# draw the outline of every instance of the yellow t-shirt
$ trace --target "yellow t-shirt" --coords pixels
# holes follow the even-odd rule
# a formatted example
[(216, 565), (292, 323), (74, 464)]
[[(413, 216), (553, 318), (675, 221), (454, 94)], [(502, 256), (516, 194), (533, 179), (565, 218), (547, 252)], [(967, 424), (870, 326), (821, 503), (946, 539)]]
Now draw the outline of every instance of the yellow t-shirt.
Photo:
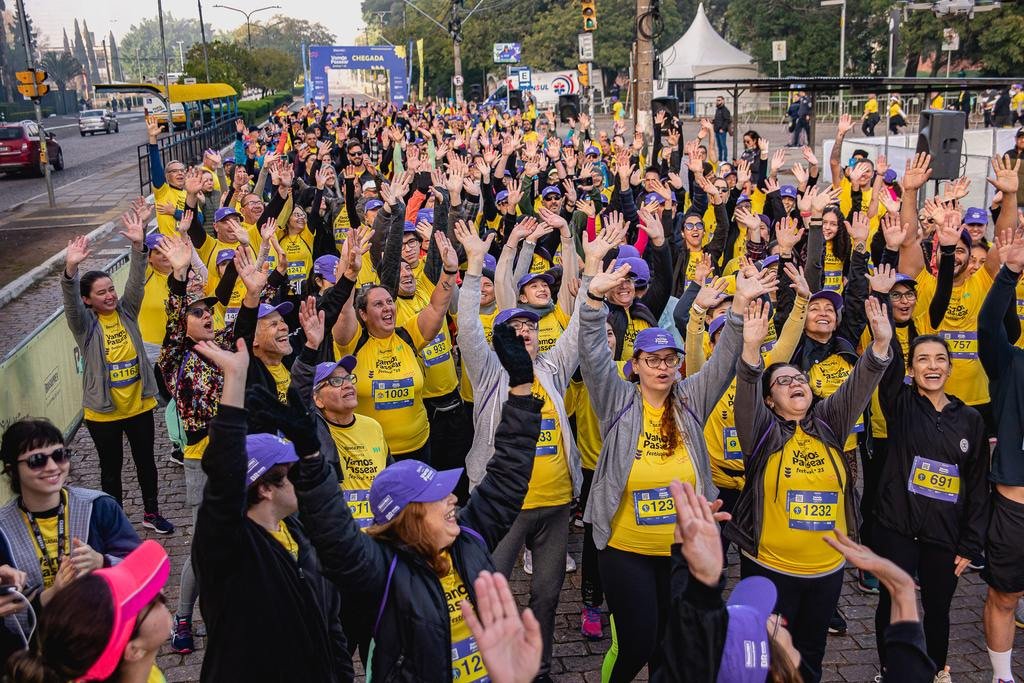
[(643, 427), (639, 435), (635, 456), (620, 504), (612, 520), (611, 535), (608, 545), (617, 549), (644, 555), (669, 556), (676, 522), (674, 503), (667, 485), (675, 479), (697, 485), (696, 473), (680, 434), (674, 449), (670, 453), (667, 438), (662, 432), (661, 423), (664, 407), (655, 408), (643, 400)]
[[(184, 189), (175, 189), (165, 182), (162, 186), (153, 189), (154, 199), (155, 204), (173, 203), (179, 216), (185, 208), (186, 193)], [(157, 212), (157, 222), (159, 233), (169, 236), (174, 236), (178, 235), (177, 227), (178, 219), (175, 215), (165, 215)]]
[[(861, 204), (858, 208), (853, 206), (852, 185), (849, 179), (844, 176), (840, 181), (839, 207), (844, 216), (849, 216), (851, 211), (858, 212), (867, 212), (871, 202), (873, 189), (869, 186), (865, 186), (861, 191)], [(879, 202), (876, 215), (869, 220), (869, 230), (868, 241), (869, 245), (874, 233), (878, 229), (880, 218), (886, 214), (886, 208)]]
[(328, 421), (329, 429), (338, 454), (342, 473), (340, 488), (353, 517), (362, 529), (371, 525), (373, 516), (369, 506), (369, 491), (374, 479), (387, 465), (388, 447), (381, 425), (373, 418), (355, 414), (353, 423), (347, 426), (342, 426)]
[(937, 96), (931, 101), (930, 106), (931, 109), (944, 109), (944, 97), (940, 95)]
[[(351, 227), (351, 222), (349, 218), (348, 211), (343, 208), (336, 216), (333, 225), (333, 233), (337, 249), (340, 250), (344, 242), (347, 238)], [(313, 207), (313, 210), (319, 210), (319, 207)]]
[(522, 506), (523, 510), (568, 504), (571, 500), (573, 492), (572, 482), (564, 446), (561, 422), (551, 397), (535, 378), (531, 392), (544, 401), (541, 413), (541, 429), (537, 443), (534, 464), (528, 490)]
[[(807, 374), (810, 381), (810, 386), (814, 395), (822, 399), (829, 397), (846, 381), (853, 369), (853, 365), (845, 358), (837, 354), (829, 356), (822, 361), (811, 366)], [(851, 433), (846, 436), (844, 450), (849, 451), (856, 447), (857, 439), (855, 435), (864, 430), (863, 415), (860, 415)]]
[(891, 118), (901, 114), (901, 105), (898, 103), (892, 103), (889, 107), (889, 117)]
[(45, 517), (35, 515), (35, 520), (43, 539), (47, 554), (52, 564), (47, 562), (35, 539), (34, 533), (27, 516), (23, 511), (22, 515), (30, 539), (30, 543), (35, 551), (42, 576), (44, 588), (50, 588), (54, 583), (61, 560), (71, 553), (71, 534), (67, 514), (67, 507), (65, 507), (65, 543), (62, 551), (58, 553), (58, 524), (59, 516), (55, 514)]
[(298, 546), (284, 522), (280, 520), (277, 530), (269, 532), (272, 537), (287, 551), (297, 560), (298, 554)]
[(554, 310), (541, 318), (538, 324), (538, 332), (539, 352), (543, 353), (551, 349), (555, 344), (569, 322), (568, 317), (562, 312), (561, 307), (556, 304)]
[[(428, 439), (429, 427), (423, 401), (424, 373), (418, 353), (427, 343), (420, 333), (416, 318), (411, 318), (400, 326), (408, 332), (416, 348), (412, 349), (395, 333), (384, 340), (371, 336), (357, 353), (356, 377), (357, 413), (373, 417), (379, 422), (393, 454), (402, 454), (419, 449)], [(335, 344), (336, 358), (353, 353), (361, 332), (357, 333), (347, 345)]]
[(829, 452), (823, 442), (807, 434), (798, 426), (792, 438), (778, 451), (769, 457), (764, 474), (763, 519), (756, 562), (773, 570), (789, 575), (812, 576), (830, 573), (843, 565), (843, 556), (822, 541), (822, 537), (836, 529), (847, 533), (844, 502), (845, 473), (841, 453)]
[[(460, 385), (460, 393), (464, 401), (472, 403), (474, 399), (473, 389), (470, 382), (468, 370), (466, 368), (464, 360), (461, 361)], [(480, 317), (487, 343), (490, 344), (493, 332), (493, 322), (498, 312), (497, 306), (490, 314), (481, 312)]]
[(703, 251), (699, 249), (695, 250), (689, 248), (689, 256), (684, 275), (684, 290), (694, 280), (696, 269), (703, 259)]
[(201, 440), (194, 444), (187, 444), (183, 450), (185, 459), (200, 459), (202, 458), (208, 444), (209, 438), (206, 434)]
[[(600, 433), (600, 422), (591, 404), (588, 388), (584, 382), (573, 380), (566, 393), (565, 400), (566, 415), (570, 416), (575, 415), (576, 431), (576, 443), (581, 455), (581, 464), (584, 469), (595, 470), (597, 461), (602, 447), (602, 441)], [(615, 364), (621, 376), (625, 361), (620, 361)]]
[(617, 101), (612, 105), (613, 119), (615, 121), (621, 121), (624, 117), (624, 106), (621, 101)]
[(282, 363), (274, 365), (265, 365), (275, 381), (278, 399), (283, 403), (287, 403), (287, 394), (291, 378), (287, 367)]
[[(456, 389), (459, 381), (454, 361), (453, 346), (446, 319), (436, 336), (428, 341), (420, 353), (425, 372), (425, 376), (423, 398), (434, 398), (447, 395)], [(412, 299), (396, 298), (397, 320), (399, 325), (404, 324), (407, 320), (412, 319), (428, 306), (434, 286), (424, 274), (417, 284), (416, 293)]]
[(705, 425), (704, 435), (709, 454), (713, 483), (720, 488), (742, 490), (744, 482), (744, 459), (736, 431), (734, 408), (736, 389), (736, 381), (734, 377), (726, 391), (716, 404)]
[(107, 373), (114, 410), (105, 414), (84, 407), (84, 419), (99, 422), (107, 422), (133, 417), (155, 407), (156, 401), (154, 397), (142, 398), (143, 385), (138, 354), (116, 310), (110, 313), (98, 315), (98, 325), (102, 331)]
[[(307, 242), (303, 233), (283, 236), (279, 241), (287, 261), (287, 276), (289, 283), (289, 291), (293, 294), (299, 293), (302, 283), (308, 276), (311, 270), (313, 261), (311, 247)], [(271, 269), (276, 268), (276, 254), (272, 248), (267, 259)]]
[(873, 98), (866, 101), (864, 107), (864, 115), (877, 114), (879, 110), (879, 104), (877, 98)]
[(147, 271), (143, 301), (139, 313), (138, 323), (143, 340), (148, 343), (162, 345), (166, 332), (167, 323), (166, 304), (169, 297), (168, 275), (162, 274), (150, 267)]
[(149, 673), (147, 678), (146, 683), (166, 683), (166, 679), (164, 675), (160, 669), (154, 664), (151, 669)]
[(624, 335), (623, 340), (622, 350), (617, 361), (626, 361), (631, 359), (633, 355), (635, 341), (638, 333), (650, 327), (648, 323), (641, 319), (633, 319), (627, 308), (625, 310), (627, 317), (627, 324)]
[(451, 562), (450, 554), (446, 553), (451, 566), (449, 573), (439, 579), (444, 593), (450, 620), (452, 671), (452, 679), (464, 683), (487, 679), (487, 671), (475, 640), (461, 612), (461, 601), (470, 599), (464, 582)]
[(825, 243), (825, 252), (823, 261), (822, 282), (822, 289), (836, 292), (841, 294), (843, 291), (843, 261), (839, 256), (835, 254), (833, 247), (833, 241), (830, 240)]
[[(931, 329), (928, 318), (924, 317), (925, 328), (918, 328), (919, 334), (935, 333), (944, 338), (950, 346), (952, 365), (952, 373), (946, 385), (946, 392), (955, 395), (967, 404), (973, 406), (989, 403), (988, 378), (978, 356), (978, 316), (983, 302), (993, 282), (992, 277), (983, 266), (977, 270), (961, 286), (954, 285), (945, 315), (938, 329)], [(937, 279), (925, 270), (917, 276), (918, 301), (925, 306), (932, 300), (937, 286)]]
[[(873, 438), (887, 438), (887, 424), (881, 409), (878, 388), (872, 393), (870, 422)], [(909, 368), (909, 342), (909, 326), (894, 326), (894, 333), (900, 344), (902, 353), (908, 368)], [(860, 348), (865, 349), (872, 343), (873, 338), (869, 329), (865, 329), (861, 338)], [(917, 329), (921, 329), (922, 323), (919, 316), (914, 322)]]

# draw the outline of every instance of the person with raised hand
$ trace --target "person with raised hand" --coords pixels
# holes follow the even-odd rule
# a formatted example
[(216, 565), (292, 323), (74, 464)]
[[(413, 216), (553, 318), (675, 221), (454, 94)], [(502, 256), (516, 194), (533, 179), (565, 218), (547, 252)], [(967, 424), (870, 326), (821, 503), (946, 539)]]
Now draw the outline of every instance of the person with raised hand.
[(747, 303), (773, 290), (775, 284), (738, 274), (736, 293), (719, 348), (701, 371), (681, 380), (682, 351), (669, 331), (652, 326), (638, 334), (632, 353), (630, 379), (622, 379), (605, 342), (606, 294), (628, 277), (629, 263), (600, 272), (601, 256), (590, 252), (583, 273), (592, 276), (580, 314), (580, 366), (599, 420), (612, 426), (606, 431), (584, 519), (593, 525), (602, 582), (612, 615), (613, 645), (603, 664), (611, 681), (631, 681), (646, 663), (654, 676), (664, 659), (658, 643), (664, 631), (669, 589), (669, 561), (673, 519), (667, 485), (673, 478), (689, 481), (708, 497), (717, 497), (703, 434), (703, 424), (731, 380), (740, 350), (741, 317)]
[(735, 409), (737, 435), (746, 460), (746, 482), (724, 534), (741, 549), (741, 576), (767, 576), (778, 590), (777, 609), (792, 627), (794, 644), (801, 654), (801, 674), (807, 683), (820, 681), (827, 632), (843, 583), (843, 556), (816, 545), (815, 540), (834, 529), (849, 532), (856, 520), (854, 478), (843, 452), (843, 440), (864, 410), (888, 363), (892, 328), (884, 305), (871, 297), (865, 306), (874, 338), (845, 381), (826, 399), (813, 403), (808, 377), (796, 364), (774, 363), (765, 370), (758, 336), (745, 325), (761, 326), (761, 316), (749, 315), (745, 322), (743, 351), (736, 366), (737, 390)]
[[(246, 393), (247, 376), (252, 371), (246, 342), (238, 338), (234, 352), (204, 340), (193, 349), (219, 368), (225, 380), (217, 412), (209, 427), (209, 446), (201, 464), (208, 478), (199, 509), (191, 555), (199, 583), (199, 603), (209, 632), (199, 680), (220, 681), (229, 679), (264, 680), (353, 681), (353, 670), (340, 620), (341, 604), (336, 587), (324, 578), (317, 552), (297, 517), (296, 493), (288, 473), (300, 457), (316, 456), (319, 445), (310, 416), (294, 397), (289, 405), (282, 405), (275, 394), (260, 384)], [(253, 642), (271, 642), (282, 649), (269, 658), (251, 656)], [(273, 433), (247, 433), (250, 421), (272, 427)]]
[(144, 279), (149, 248), (145, 244), (144, 226), (149, 217), (148, 211), (140, 214), (132, 210), (122, 215), (123, 228), (120, 232), (130, 243), (128, 274), (123, 297), (119, 297), (110, 274), (95, 269), (80, 275), (79, 267), (90, 255), (88, 241), (83, 235), (68, 242), (66, 263), (60, 278), (66, 321), (83, 360), (82, 384), (84, 420), (99, 456), (101, 489), (123, 505), (121, 474), (124, 454), (123, 439), (127, 437), (143, 497), (143, 526), (160, 534), (171, 534), (175, 527), (159, 514), (159, 487), (154, 455), (155, 427), (153, 414), (158, 388), (152, 364), (146, 353), (138, 321), (144, 293)]
[[(493, 342), (510, 387), (495, 434), (493, 456), (487, 464), (487, 472), (462, 508), (457, 508), (453, 492), (462, 470), (436, 471), (424, 462), (408, 459), (389, 466), (375, 478), (368, 497), (374, 524), (363, 532), (343, 499), (333, 465), (324, 456), (305, 447), (297, 469), (293, 474), (301, 518), (319, 553), (325, 574), (337, 585), (361, 592), (372, 606), (374, 647), (366, 666), (375, 679), (445, 683), (455, 679), (482, 680), (487, 674), (480, 650), (459, 608), (463, 599), (477, 603), (474, 582), (481, 572), (496, 570), (492, 553), (516, 520), (527, 491), (541, 427), (542, 401), (531, 395), (534, 379), (533, 363), (525, 344), (510, 325), (495, 326)], [(278, 427), (287, 435), (316, 442), (316, 431), (309, 416), (302, 420), (282, 422)]]
[(185, 162), (173, 160), (164, 165), (157, 141), (162, 126), (154, 116), (148, 116), (145, 121), (148, 139), (148, 151), (149, 171), (154, 197), (154, 204), (159, 205), (172, 204), (173, 210), (169, 213), (158, 213), (157, 220), (159, 232), (165, 235), (174, 235), (178, 219), (185, 206), (186, 191), (185, 193), (186, 167)]

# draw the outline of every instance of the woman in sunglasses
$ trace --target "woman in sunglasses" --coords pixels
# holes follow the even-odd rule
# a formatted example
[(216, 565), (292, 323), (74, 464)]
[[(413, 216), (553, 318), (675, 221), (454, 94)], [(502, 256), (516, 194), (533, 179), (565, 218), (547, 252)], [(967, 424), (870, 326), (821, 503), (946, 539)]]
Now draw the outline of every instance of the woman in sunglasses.
[[(117, 501), (102, 492), (66, 486), (72, 452), (66, 447), (60, 430), (48, 420), (28, 418), (15, 422), (4, 431), (0, 445), (0, 459), (10, 487), (17, 496), (0, 509), (0, 565), (5, 564), (26, 573), (27, 578), (21, 592), (30, 599), (37, 614), (43, 611), (57, 590), (78, 578), (123, 558), (141, 542)], [(10, 633), (29, 632), (29, 623), (25, 611), (4, 618), (2, 628)]]
[(865, 302), (865, 310), (874, 338), (847, 378), (830, 396), (815, 403), (808, 376), (798, 365), (778, 362), (764, 369), (760, 348), (769, 319), (758, 310), (749, 310), (744, 321), (743, 351), (736, 368), (736, 431), (746, 462), (746, 482), (724, 533), (741, 549), (741, 577), (764, 576), (774, 582), (778, 595), (775, 609), (789, 624), (794, 644), (801, 654), (801, 673), (806, 683), (817, 683), (820, 679), (828, 626), (842, 589), (844, 557), (822, 540), (836, 531), (848, 534), (856, 531), (855, 479), (843, 453), (843, 440), (863, 412), (890, 361), (889, 348), (893, 330), (884, 305), (872, 297)]

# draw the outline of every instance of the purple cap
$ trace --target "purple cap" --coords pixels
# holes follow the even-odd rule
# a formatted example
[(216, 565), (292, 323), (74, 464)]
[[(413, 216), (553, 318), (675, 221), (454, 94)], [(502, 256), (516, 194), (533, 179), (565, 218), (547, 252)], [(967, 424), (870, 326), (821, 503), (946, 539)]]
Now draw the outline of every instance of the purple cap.
[(659, 194), (655, 192), (650, 192), (645, 195), (643, 200), (643, 204), (648, 204), (652, 202), (655, 202), (659, 204), (664, 205), (665, 201), (664, 197)]
[(780, 186), (779, 192), (781, 197), (788, 197), (793, 199), (797, 199), (797, 188), (794, 186), (789, 184)]
[(900, 273), (896, 273), (894, 285), (899, 284), (904, 284), (912, 288), (916, 288), (918, 283), (915, 279), (907, 275)]
[(419, 210), (416, 215), (416, 222), (422, 221), (426, 221), (432, 224), (434, 221), (434, 208), (424, 208)]
[(769, 670), (770, 655), (769, 636), (767, 630), (767, 621), (776, 603), (777, 593), (775, 586), (769, 579), (759, 576), (753, 576), (740, 581), (733, 590), (727, 602), (728, 624), (721, 657), (717, 683), (764, 683)]
[(385, 524), (395, 518), (409, 503), (416, 502), (426, 503), (439, 501), (447, 497), (455, 489), (464, 468), (439, 471), (418, 460), (409, 459), (396, 462), (386, 468), (375, 477), (370, 489), (369, 500), (375, 524)]
[(634, 344), (634, 353), (640, 351), (651, 353), (666, 349), (671, 349), (683, 354), (683, 349), (676, 342), (672, 334), (667, 330), (662, 328), (652, 327), (643, 330), (637, 334)]
[(226, 262), (233, 260), (235, 253), (235, 249), (222, 249), (217, 253), (215, 265), (219, 265)]
[(149, 249), (155, 249), (163, 239), (164, 235), (156, 231), (155, 231), (146, 235), (144, 240), (145, 246)]
[(727, 318), (727, 314), (723, 314), (718, 316), (712, 320), (708, 327), (708, 334), (712, 337), (723, 327), (726, 322)]
[(741, 204), (745, 202), (749, 203), (751, 200), (747, 194), (744, 193), (739, 195), (737, 199), (736, 204), (737, 205)]
[(340, 258), (331, 254), (327, 254), (319, 257), (314, 261), (312, 270), (314, 274), (319, 275), (324, 279), (332, 283), (336, 283), (335, 271)]
[(376, 199), (369, 199), (364, 206), (364, 210), (367, 211), (377, 210), (383, 206), (383, 201)]
[(760, 261), (756, 264), (759, 270), (763, 270), (768, 267), (773, 265), (778, 262), (780, 258), (778, 254), (773, 254)]
[(967, 209), (962, 223), (969, 225), (987, 225), (988, 221), (988, 214), (985, 209), (981, 208), (973, 207)]
[(897, 179), (897, 172), (893, 169), (887, 169), (883, 176), (883, 182), (887, 184), (893, 184)]
[(404, 225), (403, 230), (404, 233), (416, 233), (416, 223), (413, 221), (404, 221)]
[(507, 190), (501, 190), (496, 194), (495, 199), (495, 204), (500, 203), (507, 200), (509, 193)]
[(623, 244), (618, 246), (618, 251), (616, 257), (617, 259), (632, 258), (642, 258), (640, 253), (633, 245)]
[(241, 215), (235, 208), (228, 206), (224, 207), (221, 207), (216, 210), (214, 214), (214, 221), (217, 222), (228, 219), (233, 216), (237, 216), (241, 219)]
[(819, 299), (824, 299), (831, 302), (837, 315), (843, 306), (844, 300), (842, 295), (835, 291), (829, 290), (822, 290), (810, 295), (809, 303)]
[(595, 155), (599, 157), (602, 155), (600, 149), (594, 146), (590, 146), (585, 149), (584, 156), (591, 155)]
[(319, 384), (330, 377), (334, 370), (341, 367), (349, 373), (353, 371), (356, 365), (356, 357), (351, 355), (347, 355), (336, 362), (326, 362), (320, 363), (316, 366), (314, 376), (314, 386)]
[(540, 273), (527, 273), (520, 278), (517, 283), (517, 290), (521, 290), (526, 284), (538, 279), (542, 280), (550, 286), (554, 284), (554, 277), (547, 273), (542, 272)]
[(499, 312), (493, 321), (493, 325), (498, 325), (515, 318), (523, 318), (535, 322), (539, 322), (539, 316), (532, 311), (520, 308), (510, 308)]
[(557, 186), (551, 185), (544, 188), (541, 193), (541, 197), (547, 197), (550, 195), (556, 195), (561, 198), (562, 192)]
[(248, 457), (247, 478), (247, 486), (251, 486), (264, 474), (275, 465), (297, 462), (298, 458), (294, 447), (291, 442), (272, 434), (260, 433), (246, 435), (246, 452)]
[(279, 313), (282, 316), (286, 315), (293, 310), (293, 303), (286, 301), (275, 306), (265, 303), (261, 303), (258, 310), (258, 319), (261, 319), (275, 312)]
[(496, 259), (492, 254), (488, 253), (489, 254), (485, 254), (483, 262), (483, 268), (485, 271), (489, 270), (493, 272), (496, 268)]
[(646, 285), (650, 280), (650, 269), (647, 263), (643, 259), (634, 257), (628, 257), (626, 258), (620, 258), (616, 260), (616, 267), (626, 264), (630, 266), (629, 276), (634, 277), (638, 286)]

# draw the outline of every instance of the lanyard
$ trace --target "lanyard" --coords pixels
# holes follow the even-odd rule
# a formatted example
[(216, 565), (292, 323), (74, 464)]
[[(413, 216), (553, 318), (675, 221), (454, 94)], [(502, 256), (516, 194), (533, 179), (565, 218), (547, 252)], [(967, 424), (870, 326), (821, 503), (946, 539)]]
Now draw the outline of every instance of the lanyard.
[(57, 514), (58, 518), (57, 525), (57, 556), (55, 560), (49, 556), (46, 543), (34, 514), (26, 510), (23, 511), (29, 523), (37, 546), (43, 559), (51, 571), (56, 575), (64, 549), (65, 543), (66, 512), (67, 508), (66, 501), (67, 495), (66, 490), (61, 490), (61, 502)]

